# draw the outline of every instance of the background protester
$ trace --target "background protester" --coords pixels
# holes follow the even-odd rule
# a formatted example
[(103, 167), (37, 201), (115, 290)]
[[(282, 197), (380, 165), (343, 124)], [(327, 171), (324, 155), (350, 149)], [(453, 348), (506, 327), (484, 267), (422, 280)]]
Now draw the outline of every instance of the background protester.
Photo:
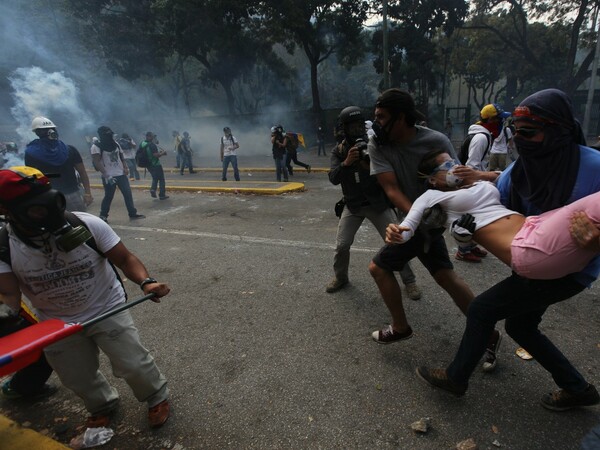
[(104, 197), (102, 201), (99, 215), (102, 220), (107, 221), (112, 202), (117, 186), (122, 194), (129, 217), (132, 220), (145, 218), (145, 216), (138, 213), (135, 207), (130, 185), (128, 178), (128, 169), (124, 159), (123, 152), (118, 144), (114, 139), (114, 132), (107, 126), (102, 126), (98, 128), (99, 143), (92, 145), (91, 152), (94, 167), (102, 174), (102, 182), (104, 189)]
[(222, 163), (222, 181), (227, 181), (227, 172), (229, 164), (233, 166), (234, 178), (236, 181), (240, 181), (237, 158), (237, 149), (239, 149), (239, 144), (236, 138), (232, 134), (230, 127), (224, 127), (223, 131), (224, 133), (220, 141), (220, 156)]
[[(60, 140), (56, 125), (48, 118), (39, 116), (32, 120), (31, 129), (39, 137), (26, 145), (24, 160), (26, 165), (36, 168), (44, 173), (59, 175), (54, 182), (56, 188), (64, 194), (69, 209), (75, 211), (86, 211), (88, 206), (92, 203), (93, 199), (88, 175), (80, 154), (74, 146), (66, 144)], [(83, 196), (80, 190), (83, 185)]]
[(128, 168), (130, 179), (130, 181), (140, 180), (140, 177), (135, 160), (135, 155), (137, 146), (133, 139), (126, 133), (123, 133), (121, 137), (117, 141), (119, 145), (123, 151), (124, 158)]

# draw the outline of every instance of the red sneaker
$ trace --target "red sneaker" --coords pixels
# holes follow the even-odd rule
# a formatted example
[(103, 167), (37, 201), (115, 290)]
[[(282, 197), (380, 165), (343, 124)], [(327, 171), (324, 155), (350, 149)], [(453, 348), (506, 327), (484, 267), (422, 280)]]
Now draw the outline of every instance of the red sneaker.
[(110, 423), (110, 416), (108, 415), (92, 415), (87, 418), (86, 423), (86, 425), (85, 423), (86, 428), (91, 428), (108, 427)]
[(477, 256), (472, 252), (463, 253), (459, 251), (458, 250), (455, 256), (455, 259), (462, 261), (476, 263), (480, 263), (482, 259), (478, 256)]
[(170, 415), (170, 406), (168, 400), (164, 400), (164, 401), (160, 403), (149, 409), (148, 414), (148, 419), (150, 427), (155, 428), (162, 426), (168, 419)]
[(476, 246), (470, 251), (476, 256), (482, 258), (486, 257), (488, 254), (489, 253), (485, 250), (477, 246)]

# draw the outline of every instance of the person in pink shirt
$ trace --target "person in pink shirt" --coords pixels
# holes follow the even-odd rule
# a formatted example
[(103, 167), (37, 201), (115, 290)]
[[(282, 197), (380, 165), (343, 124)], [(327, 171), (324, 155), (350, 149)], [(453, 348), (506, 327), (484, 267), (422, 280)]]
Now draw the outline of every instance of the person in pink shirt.
[(460, 179), (453, 175), (453, 167), (460, 165), (442, 150), (425, 155), (418, 169), (431, 188), (416, 200), (402, 223), (388, 226), (386, 241), (390, 243), (405, 243), (413, 236), (426, 209), (438, 205), (445, 211), (454, 237), (461, 242), (473, 240), (482, 245), (521, 276), (531, 279), (556, 279), (581, 270), (597, 255), (597, 251), (586, 247), (590, 234), (600, 238), (600, 192), (590, 195), (568, 205), (539, 215), (526, 217), (503, 206), (500, 201), (500, 193), (492, 183), (485, 181), (475, 183), (462, 189)]

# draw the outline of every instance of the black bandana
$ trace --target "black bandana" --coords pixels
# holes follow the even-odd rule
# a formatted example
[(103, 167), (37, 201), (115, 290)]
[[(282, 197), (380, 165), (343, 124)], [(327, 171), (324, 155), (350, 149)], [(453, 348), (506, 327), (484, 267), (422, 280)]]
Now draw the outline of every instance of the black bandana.
[(578, 144), (580, 140), (581, 130), (578, 123), (574, 118), (570, 100), (564, 92), (556, 89), (546, 89), (531, 95), (521, 102), (520, 107), (528, 107), (532, 114), (544, 121), (544, 140), (541, 146), (530, 145), (523, 140), (515, 139), (519, 156), (513, 167), (511, 174), (512, 183), (509, 208), (526, 214), (521, 200), (529, 202), (542, 213), (565, 205), (571, 195), (576, 181), (579, 168), (580, 154)]

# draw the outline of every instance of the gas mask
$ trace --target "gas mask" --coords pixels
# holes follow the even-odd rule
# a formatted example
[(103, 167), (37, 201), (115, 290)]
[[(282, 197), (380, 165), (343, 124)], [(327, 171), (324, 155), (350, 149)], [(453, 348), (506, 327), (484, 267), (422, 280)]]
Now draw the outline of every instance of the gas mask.
[(83, 244), (93, 236), (87, 228), (82, 226), (72, 227), (67, 221), (64, 214), (66, 206), (66, 201), (64, 196), (61, 192), (51, 189), (43, 193), (25, 201), (20, 201), (17, 206), (11, 208), (12, 215), (19, 226), (29, 231), (36, 232), (40, 234), (47, 233), (51, 233), (55, 238), (56, 244), (59, 250), (68, 252)]
[(46, 129), (40, 129), (36, 130), (36, 133), (40, 139), (46, 139), (54, 141), (58, 140), (59, 135), (55, 128), (48, 128)]
[(448, 187), (453, 188), (459, 186), (463, 183), (463, 179), (458, 177), (454, 174), (452, 170), (449, 170), (446, 174), (446, 182), (448, 186)]
[(463, 179), (456, 176), (453, 172), (453, 168), (459, 165), (459, 163), (453, 160), (448, 160), (440, 165), (433, 171), (431, 175), (433, 175), (438, 172), (443, 170), (447, 171), (446, 174), (446, 183), (448, 187), (452, 188), (462, 185)]

